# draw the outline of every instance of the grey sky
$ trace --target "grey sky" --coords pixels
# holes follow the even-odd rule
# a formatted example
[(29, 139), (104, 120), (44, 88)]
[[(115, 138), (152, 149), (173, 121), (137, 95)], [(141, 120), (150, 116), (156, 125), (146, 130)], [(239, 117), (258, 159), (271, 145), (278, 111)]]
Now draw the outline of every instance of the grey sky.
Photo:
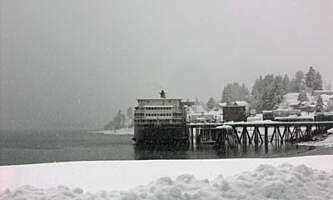
[(270, 73), (287, 73), (291, 75), (298, 70), (306, 71), (309, 66), (313, 66), (322, 73), (324, 81), (332, 83), (333, 67), (333, 1), (296, 0), (280, 1), (273, 0), (251, 1), (209, 1), (113, 0), (98, 1), (80, 0), (32, 0), (28, 1), (8, 0), (0, 0), (1, 4), (0, 45), (1, 64), (0, 101), (0, 124), (2, 129), (67, 129), (71, 128), (92, 129), (104, 126), (113, 116), (119, 108), (124, 109), (129, 105), (134, 105), (137, 97), (154, 97), (162, 87), (167, 91), (168, 96), (206, 100), (211, 96), (220, 98), (223, 86), (227, 82), (239, 81), (251, 85), (256, 77)]

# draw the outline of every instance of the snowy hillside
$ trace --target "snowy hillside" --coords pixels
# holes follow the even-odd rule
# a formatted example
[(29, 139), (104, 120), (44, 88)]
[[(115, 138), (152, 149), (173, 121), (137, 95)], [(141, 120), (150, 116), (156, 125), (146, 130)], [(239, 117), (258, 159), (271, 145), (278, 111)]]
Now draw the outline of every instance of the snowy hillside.
[(317, 95), (313, 96), (311, 93), (305, 93), (306, 97), (303, 97), (307, 100), (303, 100), (303, 101), (299, 99), (300, 93), (288, 93), (284, 95), (282, 101), (279, 106), (279, 109), (288, 109), (301, 108), (308, 107), (313, 108), (316, 106), (318, 98), (321, 97), (323, 102), (323, 107), (325, 111), (327, 111), (332, 103), (333, 103), (333, 95), (329, 95), (325, 94)]

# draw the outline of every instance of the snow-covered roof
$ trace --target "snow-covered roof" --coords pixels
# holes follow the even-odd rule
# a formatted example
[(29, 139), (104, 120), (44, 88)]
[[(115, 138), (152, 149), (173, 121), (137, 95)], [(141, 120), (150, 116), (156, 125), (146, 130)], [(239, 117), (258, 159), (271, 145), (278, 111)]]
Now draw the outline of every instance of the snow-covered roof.
[(170, 108), (171, 106), (171, 108), (176, 106), (173, 105), (146, 105), (142, 107), (148, 108), (147, 107), (149, 108), (150, 107), (166, 107)]
[(227, 102), (219, 103), (217, 104), (221, 107), (232, 106), (236, 104), (238, 106), (243, 106), (248, 107), (249, 105), (249, 103), (245, 101), (233, 101), (235, 102), (230, 102), (230, 104), (225, 103)]
[(249, 105), (248, 102), (244, 101), (236, 101), (235, 103), (240, 106), (248, 106)]
[(313, 90), (313, 95), (320, 95), (324, 94), (329, 95), (333, 95), (333, 90)]
[(221, 107), (227, 106), (227, 103), (225, 102), (221, 103), (219, 103), (217, 104)]

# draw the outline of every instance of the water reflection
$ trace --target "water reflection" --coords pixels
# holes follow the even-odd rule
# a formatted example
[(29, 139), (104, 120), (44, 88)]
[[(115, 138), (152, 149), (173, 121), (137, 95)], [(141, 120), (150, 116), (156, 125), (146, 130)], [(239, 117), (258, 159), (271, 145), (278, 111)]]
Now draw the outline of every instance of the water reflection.
[(157, 159), (188, 159), (188, 155), (189, 147), (188, 145), (134, 145), (135, 157), (136, 160)]
[(286, 144), (269, 144), (247, 145), (238, 145), (234, 147), (225, 146), (225, 147), (215, 149), (213, 145), (206, 145), (200, 144), (194, 147), (190, 145), (134, 145), (135, 159), (139, 160), (154, 159), (202, 159), (225, 158), (242, 158), (247, 157), (251, 158), (260, 157), (273, 157), (286, 156), (303, 152), (309, 150), (309, 147), (298, 147), (297, 145), (288, 143)]

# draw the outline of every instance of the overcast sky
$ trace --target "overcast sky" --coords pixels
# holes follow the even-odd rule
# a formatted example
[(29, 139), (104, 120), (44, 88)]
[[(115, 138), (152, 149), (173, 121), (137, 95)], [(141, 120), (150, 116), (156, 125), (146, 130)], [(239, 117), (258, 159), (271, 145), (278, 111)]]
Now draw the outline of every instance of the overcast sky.
[(298, 70), (306, 71), (310, 65), (322, 73), (324, 81), (332, 83), (333, 69), (333, 1), (293, 0), (232, 1), (158, 0), (33, 0), (1, 0), (0, 47), (1, 75), (0, 84), (0, 124), (2, 129), (94, 129), (102, 127), (111, 119), (118, 110), (136, 104), (136, 97), (158, 97), (158, 93), (161, 88), (166, 89), (168, 97), (197, 98), (206, 101), (210, 97), (220, 98), (224, 84), (236, 81), (252, 85), (257, 76), (269, 73), (281, 74), (286, 73), (292, 75)]

